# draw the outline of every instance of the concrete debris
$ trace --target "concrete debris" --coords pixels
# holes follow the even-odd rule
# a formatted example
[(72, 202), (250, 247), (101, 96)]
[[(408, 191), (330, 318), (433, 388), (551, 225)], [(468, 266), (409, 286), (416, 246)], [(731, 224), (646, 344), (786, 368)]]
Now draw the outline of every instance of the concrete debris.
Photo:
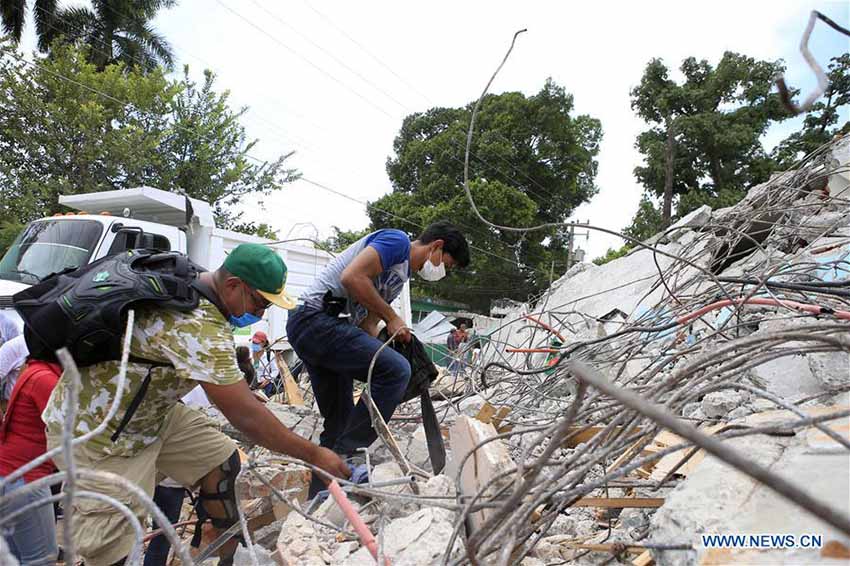
[(728, 390), (709, 393), (702, 400), (701, 406), (703, 414), (708, 418), (715, 419), (725, 417), (734, 410), (740, 407), (742, 403), (748, 399), (749, 395), (743, 395), (736, 391), (730, 391)]
[[(486, 424), (475, 419), (463, 416), (457, 419), (450, 432), (450, 438), (453, 449), (452, 461), (447, 465), (447, 472), (451, 475), (460, 472), (460, 491), (464, 496), (473, 497), (483, 488), (486, 494), (496, 493), (506, 483), (497, 481), (498, 476), (510, 471), (516, 466), (505, 444), (498, 440), (493, 440), (482, 445), (483, 442), (496, 436), (497, 432), (491, 424)], [(492, 513), (485, 509), (476, 513), (470, 514), (468, 521), (472, 533), (483, 524)]]
[[(758, 563), (810, 564), (830, 561), (814, 549), (708, 550), (699, 534), (820, 534), (840, 550), (850, 545), (850, 528), (840, 528), (850, 515), (850, 419), (844, 414), (850, 405), (850, 307), (850, 200), (835, 195), (850, 196), (850, 136), (817, 151), (799, 168), (752, 188), (742, 202), (723, 210), (700, 207), (629, 254), (603, 265), (577, 264), (530, 303), (501, 302), (493, 311), (505, 317), (482, 341), (478, 360), (457, 381), (444, 371), (435, 386), (434, 405), (447, 446), (448, 464), (442, 475), (432, 475), (418, 399), (401, 405), (387, 424), (411, 466), (416, 485), (385, 485), (403, 474), (380, 440), (368, 448), (373, 488), (369, 496), (350, 491), (350, 501), (394, 566), (448, 563), (605, 564), (616, 561), (647, 565), (652, 558), (659, 565)], [(314, 565), (376, 563), (332, 498), (314, 510), (305, 503), (310, 470), (254, 445), (231, 426), (215, 408), (207, 408), (207, 416), (239, 443), (250, 464), (287, 498), (285, 503), (248, 470), (236, 492), (261, 527), (254, 534), (259, 564)], [(293, 406), (270, 401), (265, 405), (289, 428), (317, 443), (322, 419), (312, 404)], [(246, 550), (240, 549), (235, 564), (252, 564)], [(775, 489), (779, 477), (787, 481), (784, 496)], [(8, 558), (0, 537), (0, 561)]]
[[(258, 566), (279, 566), (277, 561), (273, 557), (273, 553), (260, 546), (254, 545), (254, 556), (256, 557)], [(245, 546), (240, 545), (237, 549), (232, 561), (234, 565), (252, 565), (253, 562), (250, 554)]]
[(302, 467), (294, 465), (290, 465), (271, 470), (260, 470), (259, 472), (271, 487), (264, 482), (255, 474), (245, 474), (242, 481), (237, 482), (237, 496), (242, 500), (246, 500), (258, 498), (268, 498), (272, 497), (273, 488), (288, 494), (290, 498), (303, 501), (306, 497), (310, 480), (310, 472)]
[[(394, 566), (415, 566), (440, 563), (454, 529), (453, 523), (454, 513), (435, 508), (426, 508), (406, 517), (391, 521), (383, 530), (384, 554)], [(341, 563), (348, 566), (356, 566), (376, 563), (366, 548), (361, 548)], [(460, 541), (457, 541), (450, 554), (450, 559), (456, 557), (460, 551)]]
[[(768, 488), (709, 456), (687, 479), (667, 495), (665, 505), (656, 512), (651, 521), (651, 538), (655, 540), (682, 540), (696, 533), (712, 534), (777, 533), (799, 536), (812, 533), (823, 535), (824, 541), (831, 539), (848, 542), (847, 536), (771, 492)], [(819, 453), (813, 449), (822, 433), (816, 431), (793, 437), (777, 437), (761, 436), (727, 441), (736, 450), (790, 480), (805, 486), (808, 494), (832, 503), (846, 516), (850, 516), (850, 485), (846, 480), (850, 475), (850, 463), (846, 450), (841, 453)], [(799, 550), (761, 549), (758, 553), (760, 563), (781, 564), (820, 563), (819, 549)], [(673, 551), (654, 553), (659, 564), (691, 564), (705, 560), (708, 564), (725, 556), (719, 552), (697, 547), (696, 554)], [(723, 560), (730, 562), (749, 563), (756, 558), (751, 554), (730, 552)], [(850, 430), (850, 420), (844, 418), (831, 426), (836, 430)], [(791, 418), (791, 413), (779, 411), (772, 413), (771, 419)], [(767, 419), (760, 415), (754, 415), (750, 425)]]
[(324, 558), (325, 553), (320, 542), (318, 531), (313, 522), (297, 513), (290, 513), (281, 528), (277, 542), (277, 546), (281, 548), (283, 553), (282, 558), (286, 560), (288, 564), (310, 566), (323, 566), (327, 563)]

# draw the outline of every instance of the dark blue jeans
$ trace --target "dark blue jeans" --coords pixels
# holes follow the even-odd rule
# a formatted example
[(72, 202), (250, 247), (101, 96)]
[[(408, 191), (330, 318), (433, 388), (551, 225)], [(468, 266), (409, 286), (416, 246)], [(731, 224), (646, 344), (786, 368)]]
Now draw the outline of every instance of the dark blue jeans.
[[(168, 487), (157, 485), (155, 489), (154, 497), (154, 501), (163, 512), (172, 524), (176, 523), (179, 519), (185, 493), (184, 488)], [(170, 544), (165, 536), (157, 535), (149, 544), (144, 557), (144, 566), (165, 566), (167, 561), (170, 548)], [(159, 528), (154, 521), (154, 530)]]
[[(52, 504), (46, 504), (32, 509), (3, 526), (0, 536), (4, 536), (12, 554), (20, 563), (29, 566), (46, 566), (55, 564), (58, 552), (56, 537), (54, 512)], [(45, 486), (13, 500), (6, 506), (0, 509), (0, 517), (36, 501), (48, 498), (51, 494), (50, 488)], [(27, 484), (22, 477), (0, 489), (0, 497), (6, 496)]]
[[(309, 373), (313, 390), (324, 424), (319, 444), (343, 455), (353, 454), (358, 448), (369, 447), (376, 439), (378, 434), (373, 430), (367, 407), (362, 398), (355, 407), (353, 400), (353, 380), (366, 382), (369, 365), (383, 343), (344, 319), (332, 317), (322, 312), (300, 308), (291, 314), (287, 323), (287, 338)], [(385, 348), (377, 358), (372, 376), (371, 393), (379, 412), (388, 422), (405, 393), (411, 374), (410, 364), (402, 355), (390, 348)], [(324, 486), (314, 479), (310, 492), (311, 497)]]

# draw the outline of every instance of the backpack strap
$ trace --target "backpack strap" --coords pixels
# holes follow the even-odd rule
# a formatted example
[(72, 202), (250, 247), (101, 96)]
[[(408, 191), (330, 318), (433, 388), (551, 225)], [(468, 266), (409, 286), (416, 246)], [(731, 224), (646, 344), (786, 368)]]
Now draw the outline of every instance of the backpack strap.
[(118, 426), (111, 437), (112, 442), (116, 442), (134, 415), (146, 395), (151, 379), (151, 372), (156, 367), (169, 367), (169, 364), (136, 358), (132, 358), (134, 363), (144, 363), (149, 365), (146, 375), (139, 388), (136, 392)]

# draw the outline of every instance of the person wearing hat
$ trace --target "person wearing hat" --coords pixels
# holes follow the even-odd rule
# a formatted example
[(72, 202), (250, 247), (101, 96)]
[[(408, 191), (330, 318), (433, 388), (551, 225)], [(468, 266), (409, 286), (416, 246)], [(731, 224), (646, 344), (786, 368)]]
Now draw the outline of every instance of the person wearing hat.
[[(358, 240), (329, 263), (302, 297), (304, 304), (290, 315), (287, 322), (287, 338), (308, 372), (316, 402), (324, 421), (319, 443), (342, 455), (351, 463), (358, 463), (359, 449), (370, 446), (377, 438), (363, 397), (355, 404), (352, 397), (354, 379), (365, 383), (372, 367), (370, 394), (383, 418), (389, 420), (403, 397), (411, 376), (411, 366), (405, 357), (378, 339), (379, 323), (385, 323), (388, 334), (403, 342), (411, 341), (410, 330), (391, 305), (414, 272), (426, 282), (436, 282), (446, 275), (447, 270), (466, 267), (470, 260), (468, 244), (460, 230), (449, 222), (441, 221), (430, 225), (413, 242), (403, 231), (392, 229), (378, 230)], [(312, 498), (323, 489), (321, 478), (314, 474), (308, 496)]]
[[(232, 329), (256, 323), (272, 305), (291, 309), (296, 303), (284, 290), (287, 272), (284, 262), (270, 247), (244, 243), (233, 250), (219, 270), (202, 273), (193, 285), (204, 291), (196, 309), (186, 312), (163, 309), (153, 305), (137, 309), (132, 334), (125, 386), (119, 395), (119, 410), (102, 433), (73, 448), (77, 467), (117, 474), (152, 494), (158, 479), (166, 475), (187, 488), (199, 487), (197, 537), (192, 544), (199, 545), (203, 521), (211, 520), (214, 528), (222, 532), (239, 521), (234, 487), (241, 465), (236, 444), (200, 412), (177, 401), (198, 384), (231, 424), (258, 445), (303, 460), (332, 476), (348, 478), (351, 470), (337, 454), (291, 432), (252, 394), (237, 365)], [(74, 504), (74, 538), (77, 550), (88, 566), (123, 565), (136, 540), (132, 526), (119, 510), (99, 500), (76, 497)], [(77, 435), (99, 426), (116, 396), (120, 362), (108, 361), (81, 368), (77, 416)], [(63, 405), (70, 392), (67, 377), (61, 377), (42, 416), (47, 428), (48, 449), (62, 444)], [(77, 479), (76, 489), (104, 494), (128, 506), (143, 522), (148, 513), (139, 500), (115, 483), (85, 476)], [(148, 389), (124, 428), (118, 428), (144, 381)], [(231, 563), (237, 544), (233, 540), (220, 550), (221, 565)], [(67, 470), (67, 464), (61, 456), (53, 460), (61, 470)]]
[(255, 379), (255, 388), (262, 390), (269, 398), (277, 392), (276, 386), (279, 373), (277, 370), (273, 353), (266, 333), (262, 331), (256, 331), (252, 337), (250, 347), (256, 376)]

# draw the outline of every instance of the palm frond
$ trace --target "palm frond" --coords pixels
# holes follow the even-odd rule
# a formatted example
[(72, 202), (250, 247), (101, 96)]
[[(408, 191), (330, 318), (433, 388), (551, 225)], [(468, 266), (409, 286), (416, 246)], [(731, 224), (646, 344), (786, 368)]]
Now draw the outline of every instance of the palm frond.
[(33, 8), (33, 14), (35, 22), (36, 33), (38, 38), (38, 48), (42, 51), (47, 51), (53, 39), (57, 36), (55, 21), (57, 9), (57, 4), (56, 0), (35, 0)]
[(133, 22), (137, 25), (129, 26), (123, 30), (127, 38), (139, 43), (150, 57), (152, 59), (161, 64), (169, 70), (173, 70), (174, 58), (173, 50), (164, 36), (156, 31), (151, 25), (146, 22)]
[(21, 34), (23, 29), (27, 4), (26, 0), (0, 0), (0, 19), (2, 19), (2, 25), (4, 32), (10, 35), (16, 41), (20, 41)]
[(76, 42), (81, 41), (91, 44), (92, 49), (104, 49), (103, 45), (97, 43), (99, 24), (98, 18), (92, 10), (82, 7), (72, 7), (68, 8), (60, 8), (56, 13), (53, 23), (55, 35), (62, 35), (70, 42)]

